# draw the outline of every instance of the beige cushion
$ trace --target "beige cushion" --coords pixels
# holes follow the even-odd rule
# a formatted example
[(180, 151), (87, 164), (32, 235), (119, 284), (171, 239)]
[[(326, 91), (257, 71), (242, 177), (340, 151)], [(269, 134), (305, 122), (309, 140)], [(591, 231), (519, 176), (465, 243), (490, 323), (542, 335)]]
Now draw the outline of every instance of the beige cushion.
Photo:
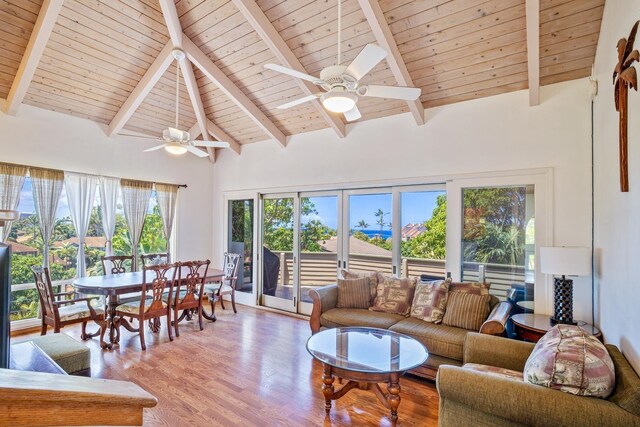
[[(86, 302), (80, 302), (78, 303), (59, 306), (59, 309), (58, 309), (61, 322), (85, 318), (89, 321), (91, 314)], [(98, 315), (105, 313), (104, 308), (98, 307), (93, 307)]]
[(448, 298), (450, 281), (449, 279), (442, 280), (427, 282), (419, 282), (416, 286), (416, 290), (411, 309), (411, 316), (428, 322), (437, 323), (441, 323), (445, 310)]
[(35, 338), (31, 341), (45, 353), (68, 374), (73, 374), (90, 368), (90, 358), (91, 354), (88, 347), (63, 333), (48, 335)]
[(406, 317), (396, 314), (372, 312), (366, 309), (339, 309), (335, 308), (327, 311), (321, 315), (321, 325), (328, 328), (332, 328), (346, 326), (353, 326), (372, 327), (376, 328), (387, 329), (392, 325)]
[(336, 308), (343, 308), (366, 309), (370, 307), (371, 298), (370, 285), (371, 278), (365, 277), (364, 278), (352, 279), (337, 279), (338, 293)]
[(377, 289), (377, 285), (379, 280), (379, 272), (353, 272), (343, 269), (341, 269), (339, 273), (339, 277), (343, 279), (354, 279), (365, 278), (365, 277), (370, 279), (370, 297), (371, 303), (372, 305), (376, 296)]
[(489, 295), (480, 295), (473, 293), (462, 292), (458, 291), (454, 292), (450, 291), (445, 314), (442, 321), (444, 325), (456, 327), (475, 331), (479, 331), (483, 323), (487, 318), (489, 314), (489, 303), (491, 299)]
[(410, 317), (402, 320), (388, 328), (393, 331), (411, 336), (425, 345), (430, 354), (432, 353), (441, 356), (461, 361), (463, 360), (463, 346), (467, 331), (463, 329), (437, 324), (426, 322), (420, 319)]
[[(137, 301), (131, 302), (119, 305), (116, 310), (124, 313), (139, 314), (140, 310), (140, 305), (141, 301), (139, 300)], [(153, 301), (151, 298), (146, 298), (144, 310), (146, 313), (149, 309)], [(166, 303), (163, 300), (162, 303), (163, 308), (167, 307)]]
[(452, 282), (449, 291), (452, 292), (462, 292), (474, 294), (479, 295), (489, 295), (490, 285), (492, 284), (488, 283), (456, 282)]
[(406, 316), (409, 316), (417, 282), (417, 278), (397, 278), (380, 275), (377, 287), (377, 293), (373, 305), (369, 309), (373, 311), (384, 312)]
[[(215, 283), (205, 284), (204, 289), (204, 293), (207, 294), (217, 293), (219, 288), (220, 288), (221, 284), (222, 283), (219, 282)], [(222, 286), (221, 292), (230, 292), (232, 291), (232, 287), (225, 282)]]

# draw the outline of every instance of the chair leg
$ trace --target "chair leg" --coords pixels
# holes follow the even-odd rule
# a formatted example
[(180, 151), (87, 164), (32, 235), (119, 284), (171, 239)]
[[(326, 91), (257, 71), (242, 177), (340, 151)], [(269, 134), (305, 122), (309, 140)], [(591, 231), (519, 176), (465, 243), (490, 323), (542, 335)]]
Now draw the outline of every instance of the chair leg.
[(100, 345), (102, 349), (112, 348), (111, 347), (111, 343), (107, 344), (104, 340), (104, 336), (107, 330), (108, 326), (107, 322), (104, 318), (100, 320), (95, 320), (95, 321), (100, 327), (100, 331), (99, 329), (100, 335)]
[(42, 320), (41, 329), (41, 335), (46, 335), (47, 333), (48, 326), (47, 325), (44, 321), (44, 319)]
[(198, 313), (199, 325), (201, 332), (204, 328), (203, 323), (203, 308), (201, 303), (198, 307)]
[[(178, 314), (178, 310), (175, 310), (174, 313), (174, 322), (175, 334), (176, 337), (179, 337), (179, 322), (180, 322)], [(170, 323), (169, 325), (169, 329), (171, 327)]]
[(86, 332), (86, 330), (87, 322), (85, 321), (86, 322), (82, 322), (81, 333), (81, 339), (84, 340), (88, 340), (89, 338)]
[(224, 311), (225, 309), (224, 303), (223, 296), (220, 292), (221, 288), (220, 288), (217, 295), (217, 298), (220, 302), (221, 307)]
[[(145, 351), (146, 351), (145, 335), (145, 329), (144, 327), (140, 327), (139, 336), (142, 350)], [(142, 324), (144, 324), (143, 320), (139, 322)]]
[(61, 326), (58, 325), (54, 326), (54, 333), (60, 333), (60, 327)]
[(232, 290), (231, 294), (231, 298), (232, 306), (234, 313), (238, 313), (237, 312), (235, 301), (235, 290)]
[[(168, 311), (168, 312), (166, 316), (167, 320), (167, 328), (170, 341), (173, 341), (173, 331), (171, 327), (171, 311)], [(177, 322), (176, 324), (176, 329), (177, 327)]]

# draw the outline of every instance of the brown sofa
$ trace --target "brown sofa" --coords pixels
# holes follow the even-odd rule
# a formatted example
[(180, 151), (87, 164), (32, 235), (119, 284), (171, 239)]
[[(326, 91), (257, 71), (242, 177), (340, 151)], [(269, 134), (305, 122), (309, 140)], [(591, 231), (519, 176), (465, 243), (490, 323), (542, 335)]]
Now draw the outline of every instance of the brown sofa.
[[(309, 294), (313, 302), (313, 307), (310, 319), (310, 326), (313, 334), (325, 328), (330, 328), (352, 326), (360, 326), (387, 329), (410, 336), (423, 343), (429, 352), (429, 356), (426, 362), (411, 373), (430, 379), (435, 380), (436, 374), (440, 365), (462, 365), (464, 340), (469, 330), (444, 325), (431, 323), (415, 318), (363, 309), (354, 309), (336, 308), (338, 293), (338, 285), (328, 285), (310, 290)], [(503, 302), (492, 296), (490, 314), (478, 332), (483, 334), (500, 335), (504, 333), (511, 307), (509, 303)]]
[[(470, 425), (479, 426), (581, 426), (611, 426), (640, 427), (640, 378), (625, 358), (614, 345), (605, 345), (615, 366), (616, 386), (612, 395), (607, 399), (579, 396), (548, 388), (461, 367), (445, 366), (440, 369), (437, 376), (437, 386), (440, 398), (439, 411), (439, 427)], [(492, 366), (521, 372), (535, 344), (471, 333), (466, 338), (463, 362)]]

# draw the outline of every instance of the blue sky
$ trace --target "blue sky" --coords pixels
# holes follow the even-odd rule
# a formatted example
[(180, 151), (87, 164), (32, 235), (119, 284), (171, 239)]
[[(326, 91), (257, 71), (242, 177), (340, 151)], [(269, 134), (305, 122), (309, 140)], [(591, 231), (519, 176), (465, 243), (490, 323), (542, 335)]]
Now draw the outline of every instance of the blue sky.
[[(350, 228), (355, 228), (358, 222), (363, 219), (369, 224), (369, 229), (379, 229), (374, 214), (378, 209), (382, 209), (385, 213), (392, 212), (392, 197), (390, 193), (384, 194), (356, 195), (350, 196), (350, 213), (349, 222)], [(436, 205), (437, 196), (445, 192), (430, 191), (432, 192), (410, 192), (402, 193), (402, 226), (411, 223), (421, 223), (430, 218)], [(337, 199), (335, 196), (311, 197), (318, 215), (302, 217), (303, 222), (313, 219), (318, 219), (331, 228), (337, 228)], [(384, 217), (386, 222), (391, 222), (391, 214)]]

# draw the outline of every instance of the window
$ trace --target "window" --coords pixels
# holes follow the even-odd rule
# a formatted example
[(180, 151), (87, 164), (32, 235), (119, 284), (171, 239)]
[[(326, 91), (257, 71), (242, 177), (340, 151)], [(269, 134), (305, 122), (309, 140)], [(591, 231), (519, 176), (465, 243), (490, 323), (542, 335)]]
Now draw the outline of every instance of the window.
[(235, 200), (229, 201), (229, 231), (228, 252), (240, 254), (241, 258), (238, 278), (236, 284), (236, 289), (238, 292), (253, 293), (253, 215), (254, 203), (253, 199), (246, 199), (244, 200)]
[(462, 280), (467, 281), (483, 280), (491, 283), (491, 292), (503, 301), (514, 296), (521, 309), (532, 310), (533, 298), (533, 286), (535, 266), (535, 208), (534, 185), (527, 186), (467, 188), (462, 189), (463, 204), (462, 258)]
[(76, 275), (77, 255), (79, 241), (70, 214), (68, 201), (65, 187), (63, 186), (56, 213), (56, 218), (50, 244), (49, 257), (50, 272), (52, 281), (73, 279)]

